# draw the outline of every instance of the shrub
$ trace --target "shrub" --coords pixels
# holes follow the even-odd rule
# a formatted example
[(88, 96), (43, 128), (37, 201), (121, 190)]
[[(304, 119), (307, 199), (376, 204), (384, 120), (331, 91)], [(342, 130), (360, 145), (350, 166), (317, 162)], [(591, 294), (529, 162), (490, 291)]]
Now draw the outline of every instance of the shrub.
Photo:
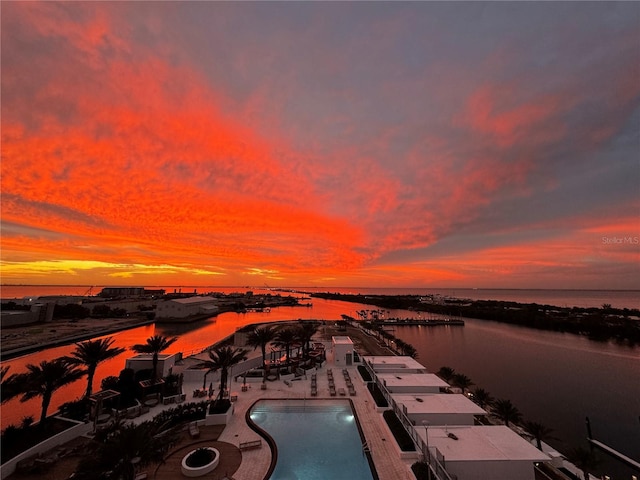
[(101, 382), (101, 390), (117, 390), (119, 378), (116, 376), (106, 376)]
[(39, 443), (75, 425), (66, 421), (55, 418), (49, 418), (46, 424), (42, 425), (25, 422), (23, 426), (9, 425), (2, 432), (0, 443), (3, 447), (0, 451), (0, 463), (4, 463), (17, 455)]
[(154, 417), (153, 421), (168, 428), (187, 422), (203, 420), (206, 416), (207, 401), (201, 402), (193, 402), (182, 404), (177, 407), (166, 410), (163, 411)]
[(186, 465), (192, 468), (201, 467), (206, 465), (212, 462), (215, 458), (215, 452), (203, 447), (195, 450), (192, 454), (187, 457), (186, 461)]
[(383, 416), (398, 445), (402, 451), (415, 451), (415, 446), (412, 439), (407, 432), (395, 413), (391, 410), (386, 410), (383, 414)]
[(429, 472), (429, 465), (425, 462), (416, 462), (410, 466), (417, 480), (426, 480), (430, 479)]
[(388, 407), (388, 403), (386, 399), (379, 388), (376, 383), (369, 383), (367, 386), (375, 402), (378, 407)]
[(84, 421), (90, 412), (90, 400), (86, 398), (83, 398), (78, 400), (67, 402), (61, 405), (59, 410), (63, 417), (72, 419), (80, 421)]
[(370, 382), (373, 380), (368, 370), (363, 365), (359, 365), (357, 368), (364, 382)]
[(217, 414), (226, 413), (231, 406), (231, 402), (227, 399), (224, 399), (216, 402), (212, 402), (209, 409), (209, 414)]

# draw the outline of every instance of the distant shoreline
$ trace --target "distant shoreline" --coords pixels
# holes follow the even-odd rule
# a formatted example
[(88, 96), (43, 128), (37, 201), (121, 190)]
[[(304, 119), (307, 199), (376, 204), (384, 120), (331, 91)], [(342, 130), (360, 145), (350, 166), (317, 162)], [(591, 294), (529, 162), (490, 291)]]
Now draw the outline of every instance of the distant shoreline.
[[(80, 333), (65, 335), (60, 336), (53, 340), (45, 341), (37, 341), (37, 343), (27, 346), (8, 349), (0, 351), (0, 361), (10, 360), (25, 355), (48, 349), (54, 347), (66, 345), (91, 339), (96, 337), (110, 334), (152, 324), (154, 324), (156, 320), (140, 319), (127, 323), (123, 323), (109, 327), (96, 329), (92, 331), (87, 331)], [(43, 326), (55, 327), (56, 321), (46, 324), (29, 325), (28, 327), (18, 327), (21, 328), (32, 328), (36, 326)], [(16, 327), (11, 329), (5, 329), (5, 333), (8, 330), (16, 330)]]
[[(633, 289), (581, 288), (546, 288), (532, 287), (528, 288), (524, 287), (519, 288), (509, 287), (456, 287), (412, 286), (386, 287), (352, 286), (334, 286), (328, 287), (306, 286), (278, 286), (270, 287), (231, 285), (179, 285), (181, 286), (150, 285), (165, 288), (225, 288), (223, 289), (236, 288), (246, 290), (266, 290), (289, 289), (303, 290), (301, 289), (323, 290), (329, 292), (333, 289), (350, 289), (361, 290), (365, 289), (396, 290), (400, 290), (404, 289), (409, 290), (417, 289), (424, 290), (476, 290), (480, 291), (487, 290), (494, 290), (533, 291), (537, 290), (542, 291), (586, 291), (595, 292), (599, 291), (622, 292), (640, 292), (640, 289)], [(92, 285), (80, 284), (31, 284), (9, 283), (0, 283), (0, 287), (71, 287), (88, 288)], [(105, 285), (92, 286), (95, 288), (114, 287), (119, 288), (131, 288), (140, 287), (140, 285)]]
[(372, 305), (384, 309), (399, 309), (465, 318), (493, 321), (542, 330), (565, 332), (584, 336), (597, 341), (615, 341), (633, 346), (640, 344), (640, 309), (614, 308), (606, 304), (599, 308), (593, 307), (561, 307), (543, 304), (493, 300), (433, 299), (424, 302), (420, 295), (367, 295), (310, 293), (310, 297)]

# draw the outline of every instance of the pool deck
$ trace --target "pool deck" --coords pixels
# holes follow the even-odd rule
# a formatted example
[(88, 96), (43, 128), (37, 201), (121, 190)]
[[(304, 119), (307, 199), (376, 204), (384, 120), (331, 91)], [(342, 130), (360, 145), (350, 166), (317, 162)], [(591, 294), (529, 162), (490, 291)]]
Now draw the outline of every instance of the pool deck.
[[(347, 367), (356, 392), (355, 396), (350, 396), (342, 372), (343, 366), (337, 367), (333, 365), (331, 356), (328, 352), (328, 361), (316, 371), (318, 393), (316, 397), (311, 397), (311, 374), (314, 370), (309, 371), (305, 377), (286, 383), (282, 380), (268, 381), (266, 390), (262, 390), (260, 383), (247, 383), (247, 391), (242, 391), (242, 382), (231, 382), (230, 389), (232, 395), (237, 395), (232, 419), (216, 440), (240, 447), (241, 443), (257, 440), (262, 438), (254, 431), (250, 429), (245, 420), (246, 411), (259, 399), (323, 399), (351, 399), (364, 435), (369, 447), (378, 476), (380, 480), (394, 480), (414, 478), (409, 466), (417, 459), (402, 460), (395, 440), (386, 425), (381, 414), (376, 411), (376, 407), (355, 365)], [(226, 472), (227, 477), (239, 480), (263, 480), (270, 466), (271, 460), (271, 451), (266, 442), (262, 439), (262, 447), (241, 451), (241, 464), (235, 472)], [(135, 423), (150, 419), (164, 409), (175, 407), (175, 405), (158, 405), (143, 415), (135, 419)], [(327, 371), (332, 368), (336, 390), (345, 389), (346, 395), (330, 396)], [(201, 383), (197, 385), (184, 382), (183, 391), (189, 392), (202, 387)], [(150, 478), (163, 478), (161, 466), (156, 477), (150, 475)], [(200, 400), (187, 397), (187, 402)], [(200, 442), (194, 439), (194, 447)]]

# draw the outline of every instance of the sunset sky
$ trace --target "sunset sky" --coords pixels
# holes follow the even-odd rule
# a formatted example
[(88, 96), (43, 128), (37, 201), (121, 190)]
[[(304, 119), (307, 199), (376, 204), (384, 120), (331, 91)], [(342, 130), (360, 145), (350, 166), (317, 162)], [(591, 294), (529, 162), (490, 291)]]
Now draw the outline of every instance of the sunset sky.
[(640, 2), (262, 2), (1, 2), (1, 159), (2, 282), (6, 284), (329, 286), (632, 289), (640, 286)]

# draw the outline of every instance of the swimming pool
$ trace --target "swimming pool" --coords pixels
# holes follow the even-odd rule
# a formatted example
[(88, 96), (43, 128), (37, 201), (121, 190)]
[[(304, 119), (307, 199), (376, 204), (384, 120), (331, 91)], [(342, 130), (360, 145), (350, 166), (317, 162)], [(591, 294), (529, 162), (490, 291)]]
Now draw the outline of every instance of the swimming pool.
[(363, 452), (363, 444), (351, 405), (348, 400), (317, 400), (260, 400), (251, 408), (250, 417), (254, 423), (269, 434), (275, 441), (278, 453), (276, 465), (270, 480), (374, 480), (378, 477), (373, 473), (367, 457)]

